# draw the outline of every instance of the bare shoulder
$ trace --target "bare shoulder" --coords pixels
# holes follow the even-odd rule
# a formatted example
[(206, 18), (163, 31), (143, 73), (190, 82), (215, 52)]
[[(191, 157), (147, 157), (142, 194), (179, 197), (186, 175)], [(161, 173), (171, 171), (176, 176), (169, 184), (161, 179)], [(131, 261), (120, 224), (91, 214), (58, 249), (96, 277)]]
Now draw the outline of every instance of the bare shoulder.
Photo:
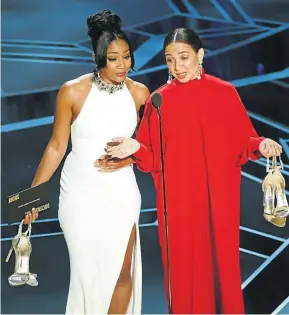
[(133, 90), (137, 90), (139, 92), (148, 92), (149, 94), (149, 90), (146, 85), (143, 84), (137, 81), (132, 80), (131, 78), (127, 78), (126, 82), (128, 89)]
[(92, 74), (89, 73), (68, 81), (63, 84), (60, 89), (57, 96), (58, 100), (59, 98), (63, 99), (63, 98), (72, 103), (76, 102), (77, 100), (91, 88), (92, 82), (91, 77), (92, 79)]
[(150, 94), (150, 92), (146, 85), (143, 84), (139, 82), (133, 80), (129, 78), (127, 78), (126, 83), (127, 86), (134, 99), (137, 106), (139, 106), (143, 105), (146, 101)]

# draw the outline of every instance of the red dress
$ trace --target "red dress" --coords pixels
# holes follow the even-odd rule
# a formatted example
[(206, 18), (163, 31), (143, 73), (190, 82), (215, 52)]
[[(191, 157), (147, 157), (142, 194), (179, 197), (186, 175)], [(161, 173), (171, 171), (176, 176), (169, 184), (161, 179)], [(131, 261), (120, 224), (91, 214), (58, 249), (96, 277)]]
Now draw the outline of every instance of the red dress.
[[(232, 85), (217, 78), (203, 74), (201, 80), (192, 80), (187, 83), (182, 84), (175, 80), (158, 89), (163, 99), (161, 110), (162, 114), (168, 220), (172, 300), (172, 312), (180, 314), (213, 314), (220, 313), (240, 314), (244, 313), (239, 261), (239, 232), (241, 167), (249, 158), (256, 159), (261, 156), (258, 147), (263, 138), (258, 137), (236, 91)], [(152, 172), (157, 193), (158, 224), (159, 238), (165, 275), (165, 289), (168, 298), (167, 282), (165, 233), (161, 174), (159, 130), (157, 113), (149, 99), (145, 107), (144, 115), (136, 138), (141, 144), (139, 151), (134, 154), (138, 168), (144, 172)]]

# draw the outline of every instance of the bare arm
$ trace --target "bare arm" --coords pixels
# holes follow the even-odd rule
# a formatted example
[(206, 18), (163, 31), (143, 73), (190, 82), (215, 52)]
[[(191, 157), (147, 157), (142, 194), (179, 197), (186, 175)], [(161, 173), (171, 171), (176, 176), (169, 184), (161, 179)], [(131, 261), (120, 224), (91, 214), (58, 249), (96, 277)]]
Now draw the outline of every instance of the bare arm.
[(56, 170), (61, 162), (64, 156), (67, 149), (70, 133), (70, 127), (72, 119), (73, 92), (71, 84), (65, 83), (61, 88), (57, 96), (56, 105), (56, 109), (53, 128), (53, 133), (44, 153), (38, 168), (36, 174), (32, 183), (32, 187), (43, 183), (49, 180)]

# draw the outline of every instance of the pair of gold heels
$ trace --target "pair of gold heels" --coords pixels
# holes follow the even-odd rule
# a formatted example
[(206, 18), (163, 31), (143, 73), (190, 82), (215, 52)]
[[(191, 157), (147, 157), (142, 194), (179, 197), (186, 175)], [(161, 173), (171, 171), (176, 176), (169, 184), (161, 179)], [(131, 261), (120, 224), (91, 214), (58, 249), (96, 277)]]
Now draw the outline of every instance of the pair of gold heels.
[(267, 157), (267, 165), (266, 170), (268, 174), (264, 179), (262, 184), (262, 188), (264, 195), (263, 206), (264, 204), (264, 212), (263, 217), (269, 222), (278, 227), (284, 227), (286, 224), (286, 218), (289, 214), (289, 208), (288, 203), (286, 198), (285, 189), (286, 184), (283, 176), (281, 173), (280, 169), (283, 169), (283, 164), (280, 156), (279, 158), (280, 166), (277, 165), (277, 158), (276, 156), (272, 158), (272, 168), (270, 168), (270, 161)]
[(37, 286), (38, 284), (37, 278), (37, 274), (30, 273), (29, 268), (29, 261), (32, 249), (30, 240), (32, 225), (31, 227), (31, 223), (28, 227), (27, 231), (23, 233), (22, 230), (23, 224), (23, 220), (18, 229), (18, 233), (12, 240), (12, 244), (7, 256), (6, 261), (8, 263), (14, 249), (15, 255), (15, 265), (14, 272), (8, 279), (9, 284), (12, 286), (20, 286), (26, 284), (32, 286)]

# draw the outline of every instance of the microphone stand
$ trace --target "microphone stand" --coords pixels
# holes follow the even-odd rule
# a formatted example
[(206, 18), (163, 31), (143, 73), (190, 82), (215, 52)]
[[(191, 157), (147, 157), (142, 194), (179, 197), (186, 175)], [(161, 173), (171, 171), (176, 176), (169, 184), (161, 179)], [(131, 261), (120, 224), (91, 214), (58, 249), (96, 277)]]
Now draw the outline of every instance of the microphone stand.
[(169, 305), (169, 314), (173, 314), (172, 311), (172, 299), (171, 288), (170, 267), (169, 247), (168, 244), (168, 227), (167, 212), (166, 197), (165, 178), (164, 157), (163, 143), (162, 128), (162, 119), (161, 117), (160, 106), (156, 107), (158, 115), (159, 121), (160, 142), (161, 152), (161, 159), (162, 179), (163, 192), (164, 212), (165, 225), (166, 245), (166, 251), (167, 269), (168, 285)]

